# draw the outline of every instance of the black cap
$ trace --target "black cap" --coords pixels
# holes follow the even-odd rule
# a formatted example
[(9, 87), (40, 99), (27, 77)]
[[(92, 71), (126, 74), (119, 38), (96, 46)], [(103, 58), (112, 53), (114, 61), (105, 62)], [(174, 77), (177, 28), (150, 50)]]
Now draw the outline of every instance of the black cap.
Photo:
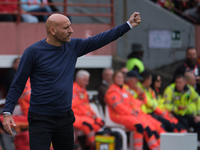
[(136, 70), (132, 70), (130, 71), (125, 75), (128, 77), (135, 77), (139, 79), (139, 80), (143, 80), (143, 79)]
[(131, 47), (131, 53), (127, 56), (128, 60), (130, 58), (137, 58), (142, 59), (144, 51), (142, 45), (142, 44), (137, 43), (133, 43)]
[(142, 51), (143, 52), (144, 51), (142, 45), (142, 44), (137, 43), (133, 43), (131, 46), (132, 53), (133, 52), (141, 52)]

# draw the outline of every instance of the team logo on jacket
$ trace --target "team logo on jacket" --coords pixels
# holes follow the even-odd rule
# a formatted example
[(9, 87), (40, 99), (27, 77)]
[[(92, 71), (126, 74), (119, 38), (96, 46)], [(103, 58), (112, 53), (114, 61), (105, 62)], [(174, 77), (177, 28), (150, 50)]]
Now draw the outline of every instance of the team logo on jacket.
[(82, 99), (86, 98), (85, 97), (84, 94), (79, 94), (79, 98)]
[(114, 96), (113, 95), (112, 100), (115, 100), (117, 98)]
[(129, 97), (128, 96), (128, 94), (127, 93), (123, 93), (122, 97), (123, 96), (125, 98)]
[(182, 98), (180, 96), (176, 96), (175, 95), (174, 100), (180, 100)]

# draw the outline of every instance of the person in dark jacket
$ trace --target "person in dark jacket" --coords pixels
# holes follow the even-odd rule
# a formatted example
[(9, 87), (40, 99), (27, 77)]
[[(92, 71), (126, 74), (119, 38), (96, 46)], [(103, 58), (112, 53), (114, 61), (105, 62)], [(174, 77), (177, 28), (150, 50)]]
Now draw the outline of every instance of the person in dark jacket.
[(127, 59), (128, 58), (126, 65), (126, 67), (129, 71), (134, 70), (135, 70), (141, 74), (145, 69), (145, 67), (142, 61), (144, 50), (143, 52), (142, 46), (141, 44), (135, 43), (133, 44), (132, 45), (132, 52), (128, 55)]
[(195, 90), (200, 94), (200, 66), (197, 62), (197, 52), (195, 48), (193, 47), (189, 47), (188, 49), (187, 47), (186, 54), (186, 58), (185, 62), (178, 66), (174, 73), (173, 79), (173, 83), (174, 81), (175, 76), (180, 75), (184, 75), (186, 71), (187, 72), (191, 72), (195, 75), (197, 83), (195, 86)]
[(17, 70), (19, 64), (20, 58), (21, 57), (16, 57), (18, 58), (15, 58), (12, 64), (12, 68), (9, 69), (6, 74), (5, 81), (5, 85), (6, 91), (7, 93), (9, 89), (13, 79)]
[(114, 73), (114, 70), (110, 68), (107, 68), (103, 70), (102, 75), (102, 82), (99, 87), (98, 90), (98, 98), (99, 102), (103, 108), (104, 111), (105, 109), (105, 102), (104, 98), (105, 94), (106, 93), (108, 88), (112, 83), (112, 77)]

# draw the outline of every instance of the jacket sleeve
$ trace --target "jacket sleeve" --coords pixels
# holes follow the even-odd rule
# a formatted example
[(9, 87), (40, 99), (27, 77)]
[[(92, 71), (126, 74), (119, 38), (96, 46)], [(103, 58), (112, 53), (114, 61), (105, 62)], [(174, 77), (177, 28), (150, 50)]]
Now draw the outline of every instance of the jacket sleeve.
[(199, 97), (196, 103), (196, 115), (200, 116), (200, 97)]
[[(197, 114), (198, 113), (199, 105), (198, 107), (199, 103), (199, 95), (198, 94), (193, 87), (190, 86), (191, 93), (190, 96), (190, 103), (189, 103), (187, 108), (187, 112), (189, 112), (189, 114)], [(195, 107), (197, 109), (194, 109), (194, 105)]]
[(126, 105), (125, 105), (121, 96), (119, 93), (113, 91), (113, 92), (106, 93), (106, 97), (105, 98), (106, 100), (106, 104), (113, 109), (114, 109), (115, 112), (121, 115), (130, 115), (134, 113), (134, 110), (130, 107), (129, 107)]
[(145, 99), (146, 98), (144, 102), (145, 102), (145, 104), (148, 108), (152, 109), (153, 112), (157, 107), (159, 105), (157, 104), (157, 100), (152, 97), (150, 97), (147, 93), (147, 91), (144, 91), (145, 95)]
[(167, 87), (164, 92), (164, 97), (165, 103), (164, 101), (165, 105), (165, 108), (170, 112), (177, 112), (178, 111), (178, 107), (172, 103), (172, 97), (173, 99), (172, 95), (173, 97), (172, 93), (173, 94), (171, 89), (169, 88), (171, 87)]
[(130, 30), (130, 26), (126, 23), (123, 24), (112, 29), (101, 33), (96, 35), (92, 37), (90, 37), (86, 39), (77, 39), (75, 44), (75, 51), (77, 52), (77, 56), (79, 57), (90, 52), (98, 49), (104, 46), (117, 39), (123, 35)]
[(16, 103), (18, 103), (17, 102), (23, 91), (27, 81), (28, 77), (30, 77), (31, 72), (34, 64), (34, 57), (31, 51), (31, 49), (26, 49), (21, 58), (20, 61), (19, 65), (14, 78), (7, 95), (6, 99), (6, 103), (4, 107), (4, 112), (10, 112), (12, 113)]

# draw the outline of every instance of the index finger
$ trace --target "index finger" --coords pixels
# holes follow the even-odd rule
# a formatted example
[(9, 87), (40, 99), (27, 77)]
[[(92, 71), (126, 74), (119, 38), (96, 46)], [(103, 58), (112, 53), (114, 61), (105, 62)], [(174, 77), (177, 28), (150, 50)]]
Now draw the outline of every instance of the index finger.
[(12, 135), (14, 135), (12, 131), (11, 126), (8, 126), (7, 130), (8, 128), (8, 131), (7, 132)]
[(4, 124), (4, 128), (6, 132), (12, 135), (13, 135), (13, 133), (11, 129), (11, 125), (10, 124), (6, 124), (5, 126)]
[(137, 12), (135, 12), (132, 14), (134, 17), (139, 15), (141, 13)]

